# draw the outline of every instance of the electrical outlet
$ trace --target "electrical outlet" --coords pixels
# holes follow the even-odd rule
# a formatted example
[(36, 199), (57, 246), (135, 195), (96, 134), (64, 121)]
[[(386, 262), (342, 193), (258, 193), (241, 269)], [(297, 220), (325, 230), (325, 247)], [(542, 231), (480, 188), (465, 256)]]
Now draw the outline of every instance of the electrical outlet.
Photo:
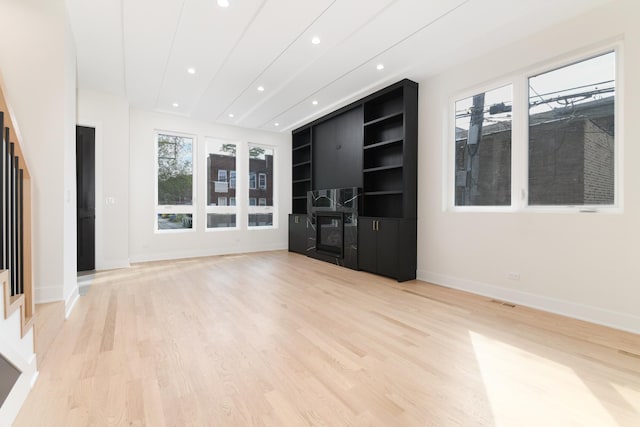
[(520, 274), (517, 272), (508, 272), (507, 274), (507, 278), (511, 280), (520, 280)]

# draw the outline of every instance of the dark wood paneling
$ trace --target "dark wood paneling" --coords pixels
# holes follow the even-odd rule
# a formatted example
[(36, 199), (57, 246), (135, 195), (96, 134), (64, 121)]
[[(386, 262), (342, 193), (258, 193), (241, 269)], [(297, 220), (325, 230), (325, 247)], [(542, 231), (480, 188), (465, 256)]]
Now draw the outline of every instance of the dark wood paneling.
[(362, 168), (363, 163), (362, 154), (363, 126), (362, 107), (358, 107), (316, 125), (313, 129), (313, 159), (314, 163), (313, 174), (313, 190), (339, 188), (362, 187)]

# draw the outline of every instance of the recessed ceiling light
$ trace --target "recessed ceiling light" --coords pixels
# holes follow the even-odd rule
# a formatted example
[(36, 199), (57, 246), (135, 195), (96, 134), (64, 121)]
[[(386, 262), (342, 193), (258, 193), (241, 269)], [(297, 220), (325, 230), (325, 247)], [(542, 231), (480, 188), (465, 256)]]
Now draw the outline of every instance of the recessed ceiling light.
[(275, 125), (274, 126), (278, 127), (279, 125), (279, 123), (277, 122), (273, 124)]
[(189, 74), (195, 74), (196, 72), (197, 71), (193, 68), (188, 68), (187, 71)]
[(258, 91), (262, 92), (266, 89), (262, 86), (258, 86), (257, 89)]
[(229, 6), (229, 1), (227, 0), (217, 0), (218, 7), (219, 6), (225, 8)]
[(179, 105), (177, 102), (175, 102), (171, 105), (176, 108), (180, 106)]
[(233, 113), (229, 113), (228, 116), (230, 118), (234, 118), (234, 114)]
[(384, 69), (384, 65), (382, 64), (378, 64), (376, 67), (377, 70), (382, 70)]
[(316, 45), (320, 44), (320, 38), (318, 36), (314, 36), (311, 40), (312, 44)]
[(314, 105), (318, 105), (318, 101), (317, 100), (313, 100), (312, 103)]

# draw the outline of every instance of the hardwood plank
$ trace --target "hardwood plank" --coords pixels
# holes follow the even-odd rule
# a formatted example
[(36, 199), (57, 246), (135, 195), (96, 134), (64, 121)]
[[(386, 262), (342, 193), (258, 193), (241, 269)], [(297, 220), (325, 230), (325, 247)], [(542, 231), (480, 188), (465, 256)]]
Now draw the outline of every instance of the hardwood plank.
[(640, 336), (528, 308), (497, 303), (486, 298), (417, 281), (400, 283), (378, 276), (345, 269), (285, 251), (275, 252), (137, 264), (129, 269), (98, 273), (88, 294), (82, 297), (50, 348), (38, 381), (16, 420), (15, 426), (50, 425), (245, 426), (423, 426), (427, 425), (500, 426), (564, 426), (569, 425), (640, 426)]

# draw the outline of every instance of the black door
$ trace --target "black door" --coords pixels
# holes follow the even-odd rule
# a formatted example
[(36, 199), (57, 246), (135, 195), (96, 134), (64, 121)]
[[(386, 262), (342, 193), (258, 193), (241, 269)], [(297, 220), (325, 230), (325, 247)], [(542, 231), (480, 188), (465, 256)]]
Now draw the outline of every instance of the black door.
[(394, 219), (378, 219), (376, 226), (378, 242), (377, 252), (378, 268), (378, 273), (385, 276), (395, 278), (397, 277), (398, 243), (398, 221)]
[(307, 243), (307, 237), (306, 235), (307, 227), (306, 223), (307, 219), (307, 215), (295, 214), (289, 214), (289, 251), (304, 254), (306, 253)]
[(365, 217), (358, 217), (358, 267), (362, 270), (377, 273), (377, 247), (378, 243), (377, 233), (375, 229), (377, 219)]
[(95, 270), (95, 128), (76, 126), (76, 169), (77, 191), (77, 271), (83, 271)]

